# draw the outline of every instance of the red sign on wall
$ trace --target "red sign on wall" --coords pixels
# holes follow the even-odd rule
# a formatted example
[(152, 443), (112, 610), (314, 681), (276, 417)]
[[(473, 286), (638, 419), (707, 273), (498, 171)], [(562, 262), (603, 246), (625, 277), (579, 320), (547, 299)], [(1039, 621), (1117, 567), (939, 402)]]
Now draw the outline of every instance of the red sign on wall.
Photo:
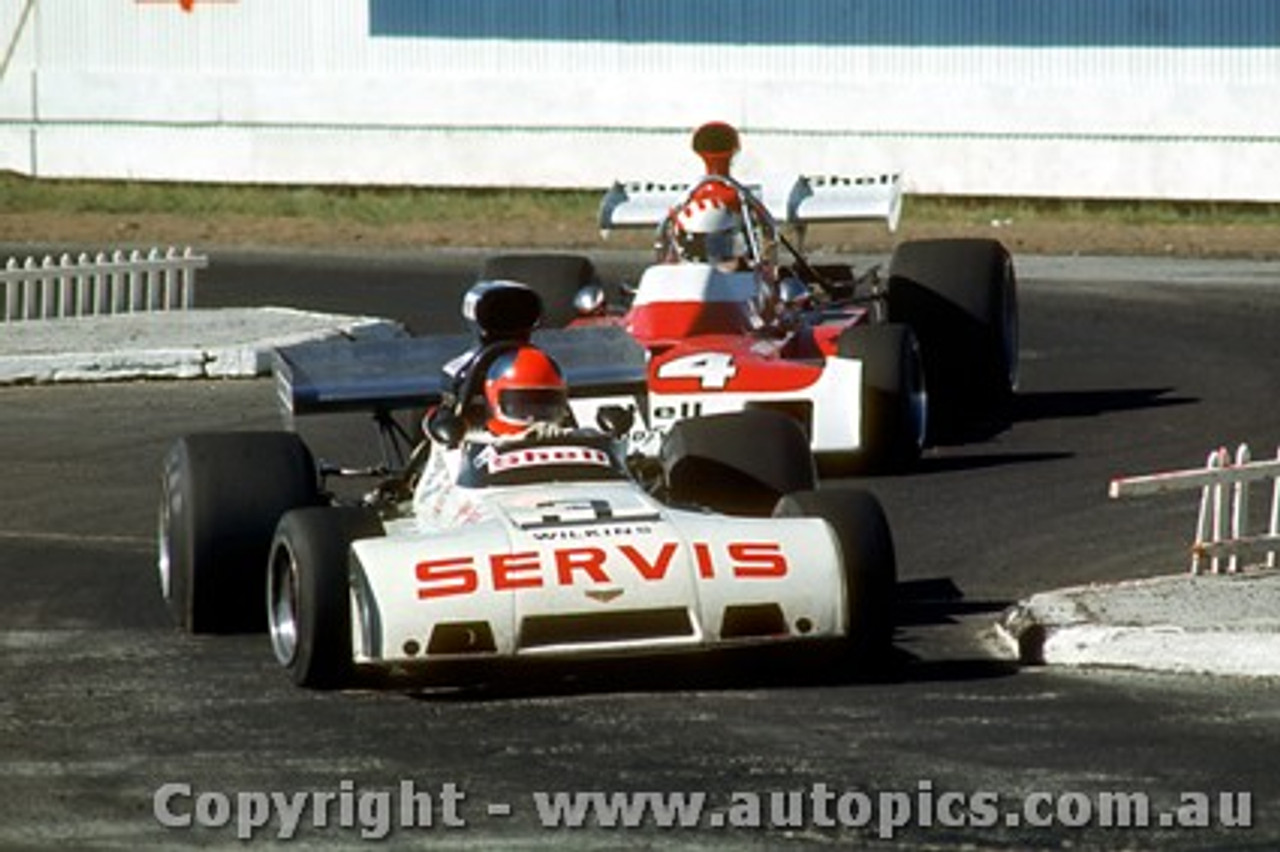
[(239, 3), (239, 0), (134, 0), (135, 5), (164, 5), (169, 6), (176, 5), (184, 12), (190, 13), (196, 9), (197, 5), (234, 5)]

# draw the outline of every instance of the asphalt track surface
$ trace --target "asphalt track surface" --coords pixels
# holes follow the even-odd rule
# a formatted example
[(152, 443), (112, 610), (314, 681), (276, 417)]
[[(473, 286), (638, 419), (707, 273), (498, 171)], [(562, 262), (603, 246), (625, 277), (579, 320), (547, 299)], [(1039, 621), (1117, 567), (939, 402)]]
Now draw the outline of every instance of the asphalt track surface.
[[(896, 664), (876, 680), (751, 660), (614, 665), (545, 673), (468, 691), (316, 693), (295, 689), (274, 663), (264, 636), (190, 638), (170, 627), (153, 569), (159, 459), (173, 437), (196, 430), (274, 428), (279, 422), (269, 381), (166, 382), (0, 388), (0, 448), (5, 458), (0, 523), (0, 848), (149, 848), (238, 845), (236, 827), (164, 828), (155, 817), (156, 792), (181, 783), (168, 810), (199, 822), (220, 822), (218, 806), (243, 793), (334, 793), (325, 828), (307, 810), (295, 847), (351, 848), (374, 832), (376, 794), (398, 797), (402, 783), (435, 797), (432, 827), (388, 827), (395, 848), (986, 849), (1280, 849), (1280, 685), (1273, 681), (1019, 668), (994, 656), (985, 635), (1008, 604), (1039, 589), (1181, 571), (1195, 513), (1194, 498), (1112, 503), (1105, 498), (1110, 476), (1196, 465), (1219, 442), (1272, 447), (1280, 437), (1280, 269), (1260, 265), (1036, 259), (1022, 275), (1022, 383), (1008, 428), (934, 448), (915, 474), (865, 481), (884, 501), (897, 539), (900, 579)], [(204, 306), (274, 304), (397, 317), (422, 333), (456, 327), (457, 296), (475, 273), (478, 257), (464, 253), (379, 259), (277, 254), (216, 256), (202, 287)], [(534, 796), (553, 791), (703, 793), (709, 803), (698, 828), (543, 828)], [(316, 423), (312, 435), (322, 455), (356, 451), (369, 433), (363, 421)], [(1147, 797), (1151, 827), (1105, 825), (1103, 799), (1113, 792)], [(1217, 826), (1220, 794), (1248, 793), (1248, 828)], [(1172, 812), (1183, 793), (1207, 793), (1211, 810)], [(890, 829), (879, 821), (906, 804), (912, 825)], [(277, 841), (279, 820), (256, 830), (259, 842)], [(604, 261), (607, 276), (625, 275), (628, 261)], [(771, 793), (801, 807), (770, 811)], [(466, 797), (444, 814), (448, 789)]]

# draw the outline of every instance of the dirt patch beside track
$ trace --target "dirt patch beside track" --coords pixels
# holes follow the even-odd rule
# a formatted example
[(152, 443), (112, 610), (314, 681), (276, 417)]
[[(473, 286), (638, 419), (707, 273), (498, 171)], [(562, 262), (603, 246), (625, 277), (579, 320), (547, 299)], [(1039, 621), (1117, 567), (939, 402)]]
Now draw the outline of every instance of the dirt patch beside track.
[[(573, 250), (646, 247), (651, 240), (647, 230), (615, 234), (604, 242), (591, 222), (502, 220), (461, 227), (454, 221), (379, 224), (282, 217), (225, 216), (197, 218), (164, 215), (11, 213), (0, 214), (0, 243), (48, 246), (120, 247), (166, 245), (190, 245), (205, 249), (224, 247), (287, 247), (353, 250), (424, 250), (447, 247), (533, 247)], [(903, 239), (946, 236), (978, 236), (999, 238), (1016, 254), (1157, 255), (1176, 257), (1235, 257), (1261, 259), (1280, 258), (1280, 236), (1274, 226), (1255, 224), (1130, 224), (1108, 220), (1005, 220), (952, 224), (912, 221), (909, 208), (896, 235), (874, 225), (812, 227), (807, 245), (836, 252), (884, 251)]]

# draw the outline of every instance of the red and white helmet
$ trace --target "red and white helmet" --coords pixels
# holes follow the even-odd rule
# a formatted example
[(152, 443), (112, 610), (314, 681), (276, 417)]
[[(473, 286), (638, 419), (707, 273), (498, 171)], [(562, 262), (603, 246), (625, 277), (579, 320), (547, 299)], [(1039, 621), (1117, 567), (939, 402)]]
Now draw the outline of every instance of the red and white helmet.
[(744, 257), (748, 254), (739, 202), (731, 193), (719, 192), (696, 193), (676, 212), (674, 230), (681, 257), (689, 261), (718, 263)]
[(553, 359), (535, 346), (525, 345), (499, 356), (488, 369), (484, 385), (489, 417), (486, 427), (495, 435), (509, 435), (521, 432), (534, 423), (568, 424), (571, 420), (566, 382), (559, 367)]

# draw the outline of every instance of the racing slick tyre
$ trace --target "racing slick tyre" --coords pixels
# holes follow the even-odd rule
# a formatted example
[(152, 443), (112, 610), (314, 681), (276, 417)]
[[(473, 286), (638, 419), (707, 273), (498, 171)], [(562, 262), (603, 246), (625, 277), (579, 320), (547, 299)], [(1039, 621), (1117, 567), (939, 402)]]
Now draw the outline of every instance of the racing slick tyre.
[(354, 669), (353, 659), (349, 569), (349, 545), (356, 539), (382, 536), (384, 531), (376, 512), (364, 507), (314, 507), (288, 511), (280, 520), (272, 545), (267, 579), (267, 609), (270, 639), (276, 658), (299, 686), (323, 689), (341, 688), (351, 682)]
[(543, 302), (542, 328), (563, 328), (578, 316), (573, 300), (580, 289), (600, 281), (592, 261), (584, 256), (543, 253), (497, 255), (486, 258), (481, 271), (481, 280), (511, 280), (525, 284), (538, 293)]
[(773, 517), (802, 517), (821, 518), (829, 524), (839, 544), (845, 581), (845, 595), (848, 617), (844, 648), (850, 663), (861, 669), (874, 669), (886, 662), (892, 645), (896, 580), (896, 559), (892, 535), (882, 507), (877, 498), (869, 492), (856, 489), (799, 492), (783, 496), (774, 508)]
[(666, 435), (659, 454), (669, 502), (697, 505), (727, 514), (766, 515), (780, 496), (791, 492), (814, 489), (816, 480), (815, 464), (804, 429), (791, 417), (775, 411), (748, 410), (678, 421)]
[(1011, 256), (1000, 242), (988, 239), (941, 239), (904, 242), (897, 247), (890, 262), (888, 300), (890, 321), (911, 325), (922, 351), (934, 425), (941, 431), (952, 431), (965, 422), (998, 420), (1010, 399), (1017, 380), (1019, 329), (1015, 272)]
[(159, 577), (163, 599), (179, 627), (191, 633), (261, 632), (265, 626), (262, 592), (272, 535), (281, 514), (292, 508), (320, 503), (315, 461), (298, 435), (287, 432), (200, 433), (180, 438), (164, 458), (159, 517)]
[(838, 357), (860, 359), (862, 366), (860, 449), (850, 457), (840, 460), (841, 465), (861, 473), (897, 472), (911, 469), (918, 462), (926, 440), (928, 409), (925, 376), (918, 343), (910, 327), (895, 323), (877, 325), (855, 325), (843, 331), (837, 342)]

